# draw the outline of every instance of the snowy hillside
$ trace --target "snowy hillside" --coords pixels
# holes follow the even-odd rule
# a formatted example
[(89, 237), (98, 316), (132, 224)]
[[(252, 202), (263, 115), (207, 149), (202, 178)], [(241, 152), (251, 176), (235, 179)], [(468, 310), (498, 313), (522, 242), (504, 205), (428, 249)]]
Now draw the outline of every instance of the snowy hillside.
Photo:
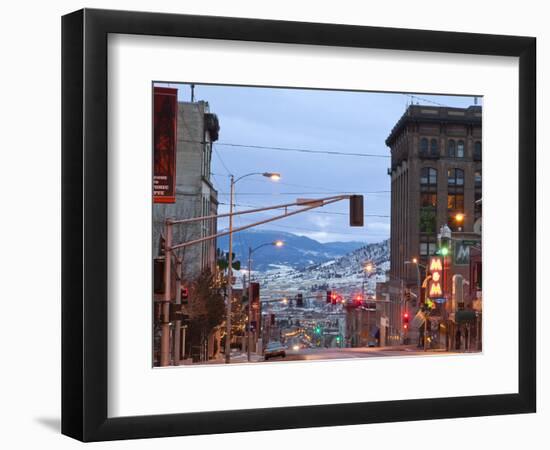
[[(371, 244), (361, 247), (343, 256), (321, 263), (309, 266), (303, 269), (296, 269), (286, 265), (281, 265), (271, 270), (255, 273), (255, 278), (261, 281), (262, 291), (268, 297), (275, 297), (288, 294), (290, 296), (294, 293), (303, 293), (309, 300), (322, 300), (324, 293), (328, 290), (332, 290), (343, 296), (349, 296), (363, 291), (363, 283), (365, 283), (365, 293), (374, 293), (376, 282), (385, 281), (385, 274), (389, 267), (390, 252), (389, 239), (379, 243)], [(364, 268), (367, 262), (373, 263), (375, 269), (370, 275), (365, 273)]]

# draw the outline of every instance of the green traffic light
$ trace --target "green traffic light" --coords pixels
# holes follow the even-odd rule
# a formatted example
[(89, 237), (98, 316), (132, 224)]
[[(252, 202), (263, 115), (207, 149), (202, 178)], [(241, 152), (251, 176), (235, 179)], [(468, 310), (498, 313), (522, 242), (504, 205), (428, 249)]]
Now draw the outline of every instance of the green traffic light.
[(449, 252), (448, 248), (444, 247), (442, 247), (440, 251), (441, 255), (443, 256), (447, 256)]

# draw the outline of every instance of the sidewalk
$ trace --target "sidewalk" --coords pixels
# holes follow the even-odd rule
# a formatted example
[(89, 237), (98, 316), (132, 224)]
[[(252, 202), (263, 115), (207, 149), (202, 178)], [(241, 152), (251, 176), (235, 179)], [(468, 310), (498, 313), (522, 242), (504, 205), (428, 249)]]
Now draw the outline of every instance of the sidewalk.
[[(219, 353), (216, 358), (211, 359), (207, 361), (193, 362), (191, 358), (189, 358), (180, 361), (180, 365), (195, 365), (193, 366), (212, 364), (225, 364), (225, 356), (223, 353)], [(232, 351), (231, 354), (230, 363), (247, 363), (247, 353), (239, 351)], [(264, 359), (262, 356), (255, 353), (251, 353), (251, 362), (258, 362)]]

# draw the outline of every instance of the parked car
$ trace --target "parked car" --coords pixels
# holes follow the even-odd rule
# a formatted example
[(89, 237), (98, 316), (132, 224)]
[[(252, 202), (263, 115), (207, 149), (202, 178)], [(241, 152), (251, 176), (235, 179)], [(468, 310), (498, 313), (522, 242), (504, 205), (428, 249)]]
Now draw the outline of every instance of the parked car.
[(285, 357), (286, 357), (286, 347), (279, 342), (277, 341), (273, 341), (268, 343), (264, 351), (264, 360), (267, 360), (266, 361), (270, 358), (278, 356)]

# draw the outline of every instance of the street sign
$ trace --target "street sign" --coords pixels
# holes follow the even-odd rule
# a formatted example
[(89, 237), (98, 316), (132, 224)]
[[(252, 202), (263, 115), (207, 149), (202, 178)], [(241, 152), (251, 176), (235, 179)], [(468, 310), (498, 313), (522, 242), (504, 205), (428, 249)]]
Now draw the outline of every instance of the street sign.
[(455, 245), (454, 256), (454, 265), (469, 265), (470, 259), (470, 247), (477, 244), (479, 241), (471, 240), (458, 240), (453, 244)]
[(324, 202), (323, 200), (314, 199), (302, 198), (297, 198), (296, 200), (296, 204), (301, 206), (302, 205), (309, 206), (307, 207), (318, 206), (323, 206)]

